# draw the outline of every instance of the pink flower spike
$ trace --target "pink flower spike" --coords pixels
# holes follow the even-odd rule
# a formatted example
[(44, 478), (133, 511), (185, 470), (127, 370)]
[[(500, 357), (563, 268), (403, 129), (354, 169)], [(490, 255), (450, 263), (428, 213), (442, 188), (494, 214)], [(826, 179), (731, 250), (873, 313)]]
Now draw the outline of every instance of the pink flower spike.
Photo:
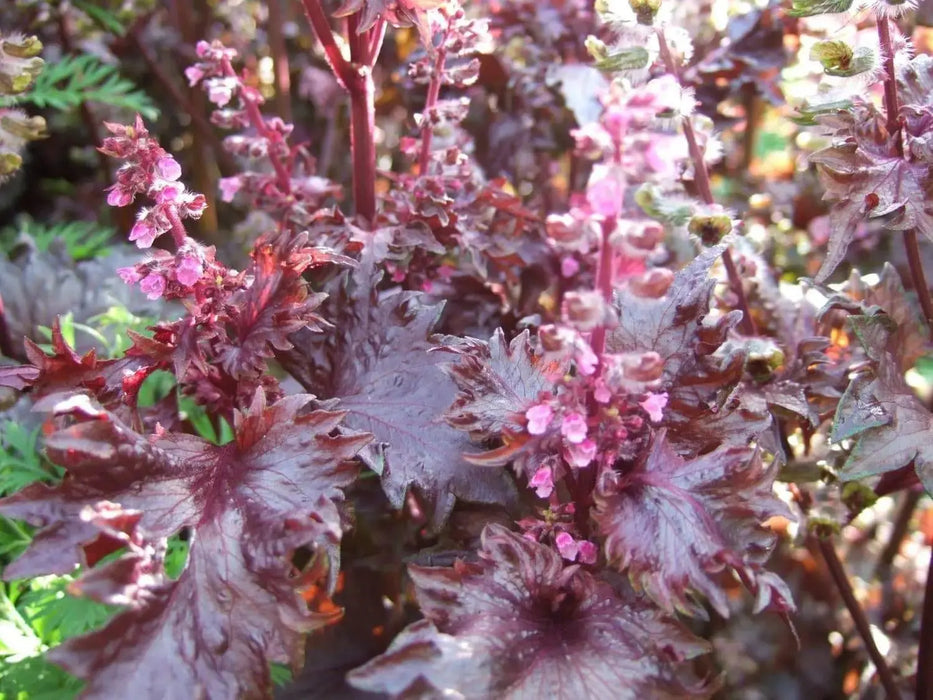
[(159, 298), (163, 295), (165, 288), (165, 278), (158, 274), (150, 274), (140, 282), (140, 288), (150, 300), (155, 300)]
[(173, 181), (178, 180), (181, 176), (182, 171), (178, 162), (171, 156), (163, 156), (157, 163), (158, 170), (162, 178), (166, 180)]
[(553, 411), (548, 404), (537, 404), (526, 410), (525, 416), (528, 421), (527, 429), (530, 435), (541, 435), (545, 433), (553, 417)]
[(130, 232), (129, 237), (129, 241), (135, 241), (138, 248), (143, 249), (151, 247), (154, 241), (159, 235), (158, 231), (149, 224), (145, 219), (140, 219), (133, 227)]
[(660, 422), (663, 418), (663, 410), (666, 406), (668, 402), (668, 396), (667, 392), (657, 394), (649, 392), (644, 400), (640, 402), (640, 406), (647, 412), (651, 420), (656, 423)]
[(575, 412), (566, 415), (562, 421), (561, 428), (561, 432), (568, 442), (575, 444), (581, 444), (586, 438), (588, 430), (587, 424), (584, 418), (580, 413)]
[(578, 548), (577, 559), (582, 563), (591, 565), (596, 563), (598, 550), (596, 546), (588, 540), (578, 541)]
[(136, 267), (124, 267), (116, 270), (121, 279), (127, 284), (134, 284), (139, 282), (144, 277), (137, 271)]
[(175, 270), (175, 277), (177, 281), (187, 287), (191, 287), (199, 281), (203, 274), (203, 265), (195, 256), (189, 255), (184, 255), (178, 263)]
[(225, 202), (231, 202), (242, 186), (242, 181), (239, 176), (220, 178), (218, 185), (221, 191), (221, 199)]
[(540, 467), (529, 482), (529, 486), (535, 489), (537, 495), (541, 498), (546, 498), (550, 496), (553, 491), (554, 486), (552, 473), (550, 468), (546, 467)]
[(577, 557), (579, 548), (578, 544), (570, 534), (566, 532), (560, 532), (555, 539), (555, 544), (561, 556), (568, 561), (574, 561)]

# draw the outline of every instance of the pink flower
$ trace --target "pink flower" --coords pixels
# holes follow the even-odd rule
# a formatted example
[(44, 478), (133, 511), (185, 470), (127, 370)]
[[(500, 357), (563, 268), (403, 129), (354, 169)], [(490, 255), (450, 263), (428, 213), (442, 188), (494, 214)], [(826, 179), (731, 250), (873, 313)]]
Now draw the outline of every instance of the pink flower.
[(563, 558), (569, 561), (574, 561), (578, 553), (579, 545), (569, 533), (565, 532), (560, 532), (555, 539), (555, 544), (559, 552)]
[(179, 183), (162, 180), (157, 180), (152, 186), (152, 193), (154, 198), (157, 203), (173, 203), (181, 196), (184, 191), (184, 187)]
[(623, 189), (617, 177), (611, 171), (599, 174), (595, 181), (591, 179), (586, 192), (587, 200), (594, 213), (599, 214), (609, 219), (617, 217), (622, 207)]
[(142, 278), (142, 276), (135, 267), (125, 267), (117, 269), (117, 273), (126, 284), (134, 284), (139, 282)]
[(175, 270), (175, 276), (177, 281), (187, 287), (191, 287), (199, 281), (203, 274), (203, 266), (199, 259), (191, 255), (184, 255), (178, 263)]
[(608, 404), (611, 399), (612, 395), (605, 382), (601, 379), (598, 379), (594, 393), (594, 399), (599, 403), (604, 404)]
[(155, 300), (159, 298), (163, 295), (165, 288), (165, 278), (158, 274), (150, 274), (140, 282), (140, 288), (147, 296), (151, 300)]
[(580, 267), (579, 262), (574, 258), (570, 256), (565, 256), (561, 261), (561, 275), (566, 278), (572, 277), (574, 275), (579, 271)]
[(649, 392), (644, 400), (640, 401), (640, 406), (647, 412), (651, 420), (656, 423), (661, 421), (663, 417), (663, 410), (666, 406), (668, 402), (668, 394), (665, 392), (657, 394)]
[(561, 426), (561, 432), (568, 442), (575, 444), (582, 443), (586, 438), (588, 429), (587, 424), (584, 418), (580, 413), (575, 412), (567, 414), (563, 419)]
[(166, 155), (158, 160), (157, 164), (157, 168), (161, 177), (166, 180), (173, 181), (178, 180), (181, 176), (181, 168), (177, 161), (170, 155)]
[(234, 78), (218, 78), (210, 78), (206, 83), (208, 90), (208, 97), (210, 102), (220, 107), (224, 106), (230, 102), (237, 87), (238, 81)]
[(535, 488), (537, 495), (542, 498), (546, 498), (550, 496), (553, 491), (554, 486), (552, 473), (550, 468), (546, 467), (542, 467), (538, 469), (529, 482), (529, 486)]
[(125, 191), (115, 185), (108, 193), (107, 200), (108, 205), (116, 207), (121, 207), (130, 204), (133, 200), (133, 194)]
[(138, 220), (131, 230), (129, 236), (129, 241), (135, 241), (138, 248), (143, 249), (151, 247), (154, 241), (160, 233), (143, 218)]
[(222, 201), (227, 202), (231, 202), (237, 193), (241, 188), (243, 183), (239, 176), (232, 176), (234, 177), (221, 178), (218, 183), (220, 188)]
[(537, 404), (526, 410), (525, 416), (528, 421), (527, 429), (530, 435), (541, 435), (545, 433), (553, 417), (553, 409), (547, 404)]
[(578, 541), (578, 551), (577, 558), (581, 563), (588, 564), (596, 564), (598, 548), (591, 542), (587, 540)]
[(193, 87), (199, 83), (205, 76), (205, 72), (197, 65), (192, 65), (185, 69), (184, 73), (189, 82), (189, 86)]
[(579, 444), (571, 444), (565, 446), (565, 457), (571, 466), (580, 468), (585, 467), (592, 461), (596, 454), (597, 446), (594, 440), (588, 438)]

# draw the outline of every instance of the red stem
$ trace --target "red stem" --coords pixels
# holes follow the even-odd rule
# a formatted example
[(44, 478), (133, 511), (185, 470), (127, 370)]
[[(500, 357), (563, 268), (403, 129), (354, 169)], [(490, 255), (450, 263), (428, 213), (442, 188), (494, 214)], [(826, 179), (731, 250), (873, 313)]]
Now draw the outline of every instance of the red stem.
[[(277, 147), (282, 141), (282, 137), (279, 132), (269, 129), (259, 108), (254, 100), (241, 93), (247, 115), (253, 127), (270, 142), (269, 153), (269, 159), (276, 174), (277, 184), (282, 193), (286, 195), (291, 194), (291, 186), (290, 167), (282, 162), (277, 151)], [(229, 60), (224, 58), (222, 62), (224, 73), (228, 77), (238, 78)]]
[(419, 174), (423, 175), (427, 174), (433, 130), (430, 117), (432, 111), (436, 106), (438, 100), (443, 74), (443, 68), (446, 57), (446, 51), (443, 47), (438, 49), (433, 72), (429, 85), (424, 112), (425, 121), (422, 130), (422, 146), (419, 161)]
[(869, 655), (877, 669), (879, 677), (889, 700), (900, 700), (901, 696), (892, 673), (885, 660), (875, 644), (870, 627), (864, 612), (856, 598), (843, 566), (839, 559), (834, 546), (830, 540), (817, 538), (818, 545), (832, 577), (841, 596), (865, 645)]
[(348, 32), (352, 65), (347, 80), (347, 88), (350, 94), (351, 106), (351, 144), (353, 168), (353, 188), (357, 214), (369, 223), (373, 222), (376, 213), (375, 192), (376, 171), (375, 162), (375, 127), (374, 86), (371, 62), (375, 59), (370, 54), (374, 47), (373, 32), (384, 31), (384, 25), (378, 25), (362, 33), (358, 33), (359, 15), (351, 15), (348, 19)]
[[(708, 170), (697, 140), (692, 121), (688, 116), (684, 116), (681, 121), (695, 173), (695, 184), (703, 201), (708, 205), (716, 204), (712, 192)], [(737, 298), (739, 307), (743, 314), (741, 325), (742, 332), (748, 335), (757, 335), (757, 328), (751, 315), (741, 278), (732, 258), (730, 250), (726, 249), (723, 259), (730, 285)], [(657, 32), (660, 55), (667, 71), (681, 84), (680, 71), (667, 43), (663, 30), (659, 28)]]
[(924, 602), (921, 621), (916, 687), (916, 700), (930, 700), (933, 696), (933, 655), (933, 550), (931, 552), (925, 589)]
[(332, 28), (319, 0), (302, 0), (302, 5), (309, 22), (316, 36), (321, 43), (325, 53), (326, 59), (335, 77), (342, 87), (348, 89), (348, 81), (351, 70), (350, 66), (341, 53), (336, 41)]
[(292, 122), (291, 110), (290, 73), (289, 59), (283, 29), (284, 22), (282, 8), (282, 0), (268, 0), (268, 28), (270, 48), (274, 63), (275, 87), (275, 99), (277, 112), (285, 122)]
[[(886, 115), (886, 125), (890, 138), (893, 138), (899, 155), (903, 158), (903, 144), (900, 131), (899, 110), (899, 102), (894, 61), (894, 52), (888, 17), (879, 13), (876, 23), (884, 70), (884, 104)], [(917, 234), (915, 230), (905, 230), (903, 238), (912, 282), (926, 320), (931, 338), (933, 338), (933, 303), (923, 269), (920, 256)]]
[[(615, 217), (606, 217), (601, 224), (601, 234), (599, 250), (599, 256), (596, 285), (596, 291), (600, 292), (607, 304), (612, 304), (613, 278), (613, 253), (610, 238), (617, 222)], [(600, 361), (605, 350), (606, 338), (606, 325), (600, 325), (593, 332), (590, 343), (592, 351)]]

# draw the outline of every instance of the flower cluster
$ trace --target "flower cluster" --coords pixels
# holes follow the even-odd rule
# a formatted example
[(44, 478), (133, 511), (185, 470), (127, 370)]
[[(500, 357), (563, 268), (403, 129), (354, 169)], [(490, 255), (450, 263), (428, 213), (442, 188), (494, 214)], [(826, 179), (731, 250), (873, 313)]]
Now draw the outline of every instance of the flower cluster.
[(340, 186), (314, 173), (314, 163), (305, 146), (290, 147), (288, 140), (294, 127), (277, 117), (265, 117), (258, 108), (265, 101), (260, 92), (237, 74), (232, 65), (237, 53), (216, 40), (210, 43), (199, 41), (196, 50), (200, 61), (185, 70), (190, 86), (202, 85), (210, 102), (218, 107), (211, 116), (213, 123), (225, 129), (239, 129), (243, 132), (228, 136), (223, 143), (229, 152), (245, 160), (269, 162), (271, 172), (248, 170), (220, 180), (221, 200), (231, 202), (239, 195), (258, 208), (287, 222), (297, 230), (308, 226), (313, 215), (328, 198), (341, 196)]
[(159, 236), (171, 231), (176, 244), (182, 247), (187, 236), (181, 220), (185, 218), (199, 219), (207, 205), (203, 194), (188, 192), (178, 180), (181, 176), (181, 168), (177, 161), (162, 148), (156, 140), (150, 137), (141, 116), (137, 115), (133, 126), (106, 123), (107, 128), (113, 136), (106, 138), (100, 148), (101, 152), (124, 161), (117, 172), (115, 185), (110, 186), (107, 201), (111, 206), (122, 207), (133, 202), (137, 194), (145, 194), (154, 202), (153, 206), (142, 208), (137, 215), (137, 220), (128, 237), (140, 248), (149, 248)]

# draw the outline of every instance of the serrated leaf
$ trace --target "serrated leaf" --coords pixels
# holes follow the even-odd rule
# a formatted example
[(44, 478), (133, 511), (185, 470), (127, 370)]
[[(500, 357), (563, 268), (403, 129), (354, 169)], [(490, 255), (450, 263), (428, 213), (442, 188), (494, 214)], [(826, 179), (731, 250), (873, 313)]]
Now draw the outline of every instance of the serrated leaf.
[(410, 567), (425, 620), (413, 624), (400, 634), (385, 653), (348, 675), (351, 683), (363, 689), (403, 698), (420, 691), (429, 695), (454, 692), (470, 700), (493, 697), (509, 699), (551, 697), (557, 688), (562, 698), (678, 698), (707, 696), (712, 688), (677, 671), (678, 662), (703, 653), (707, 647), (684, 628), (630, 594), (620, 593), (582, 568), (565, 565), (556, 551), (491, 524), (484, 531), (479, 563), (443, 568)]
[[(129, 549), (122, 557), (90, 569), (71, 588), (102, 603), (133, 603), (102, 630), (68, 641), (54, 651), (55, 662), (88, 681), (87, 697), (111, 697), (131, 692), (145, 695), (231, 697), (269, 692), (268, 661), (294, 663), (303, 648), (301, 634), (325, 622), (309, 611), (295, 589), (302, 581), (293, 574), (290, 554), (300, 546), (329, 554), (335, 578), (341, 526), (336, 503), (357, 472), (348, 461), (370, 438), (364, 435), (331, 436), (344, 414), (303, 410), (310, 397), (300, 394), (267, 407), (260, 391), (249, 411), (237, 415), (234, 444), (219, 447), (190, 435), (166, 433), (147, 437), (134, 432), (117, 417), (83, 396), (57, 401), (57, 412), (77, 422), (48, 436), (47, 453), (66, 468), (68, 477), (55, 489), (36, 484), (0, 502), (0, 512), (40, 526), (31, 547), (5, 570), (6, 578), (69, 571), (80, 561), (92, 564), (121, 546)], [(176, 582), (165, 577), (161, 564), (165, 538), (185, 528), (191, 535), (187, 564)]]
[(933, 494), (933, 442), (929, 439), (933, 428), (933, 415), (908, 386), (894, 358), (886, 353), (878, 364), (874, 379), (868, 384), (864, 378), (855, 379), (840, 402), (832, 435), (833, 441), (855, 438), (856, 442), (840, 473), (841, 478), (848, 481), (893, 471), (913, 462), (916, 472), (927, 491)]
[(772, 491), (777, 466), (764, 467), (758, 452), (746, 447), (725, 446), (690, 460), (677, 455), (662, 431), (656, 435), (649, 455), (641, 465), (629, 471), (604, 480), (597, 492), (597, 522), (605, 540), (606, 556), (665, 611), (677, 610), (702, 617), (706, 614), (699, 600), (705, 597), (723, 618), (729, 615), (727, 596), (719, 577), (723, 569), (734, 571), (764, 605), (758, 604), (758, 610), (770, 604), (781, 612), (795, 609), (786, 587), (777, 579), (766, 575), (762, 567), (776, 541), (775, 534), (760, 524), (774, 515), (793, 516)]
[(456, 386), (441, 370), (442, 356), (434, 351), (429, 336), (442, 308), (424, 303), (424, 295), (393, 289), (380, 293), (365, 264), (354, 274), (350, 285), (333, 296), (327, 314), (338, 330), (322, 339), (309, 337), (309, 346), (288, 360), (288, 366), (298, 378), (312, 366), (318, 375), (302, 379), (306, 386), (317, 386), (321, 394), (340, 399), (340, 407), (350, 412), (345, 421), (346, 426), (374, 434), (376, 440), (360, 454), (367, 465), (381, 476), (384, 491), (394, 507), (401, 508), (409, 487), (416, 487), (426, 501), (432, 523), (437, 527), (445, 520), (457, 498), (482, 502), (507, 502), (514, 495), (508, 477), (502, 470), (478, 467), (464, 460), (462, 454), (474, 451), (468, 437), (445, 423), (444, 414), (456, 398)]

